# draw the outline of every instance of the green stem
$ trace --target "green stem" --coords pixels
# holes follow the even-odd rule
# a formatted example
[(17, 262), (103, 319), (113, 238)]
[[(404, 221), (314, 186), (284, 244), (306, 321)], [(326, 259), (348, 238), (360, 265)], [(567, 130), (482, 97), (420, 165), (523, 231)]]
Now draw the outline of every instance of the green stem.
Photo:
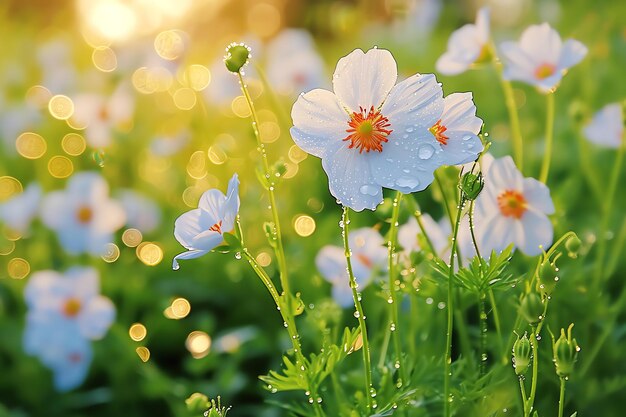
[(387, 243), (388, 249), (388, 259), (390, 303), (389, 302), (390, 312), (390, 320), (389, 327), (391, 332), (394, 346), (395, 358), (394, 367), (399, 370), (401, 380), (405, 380), (406, 376), (404, 366), (402, 366), (402, 354), (399, 336), (398, 301), (396, 291), (396, 272), (395, 270), (397, 254), (395, 253), (398, 228), (399, 213), (403, 194), (398, 191), (393, 201), (393, 207), (389, 235), (389, 239)]
[(493, 58), (493, 64), (498, 74), (504, 95), (505, 99), (505, 104), (508, 112), (511, 128), (511, 132), (513, 143), (513, 151), (515, 163), (521, 172), (523, 172), (523, 137), (522, 137), (517, 106), (512, 86), (510, 81), (504, 79), (503, 74), (503, 67), (497, 56), (496, 48), (492, 45), (491, 50)]
[[(491, 305), (497, 337), (498, 337), (498, 343), (500, 351), (503, 351), (503, 342), (500, 319), (494, 292), (490, 286), (488, 292), (490, 305)], [(508, 356), (503, 354), (502, 357), (502, 364), (505, 365), (508, 363)]]
[(520, 390), (522, 399), (523, 411), (523, 416), (527, 416), (527, 400), (525, 387), (524, 382), (524, 378), (520, 376), (518, 379), (519, 379)]
[(266, 151), (265, 146), (261, 140), (259, 129), (259, 122), (255, 107), (244, 80), (241, 71), (237, 73), (240, 82), (240, 86), (251, 112), (253, 130), (261, 156), (265, 177), (268, 181), (269, 185), (268, 190), (269, 199), (274, 225), (274, 233), (273, 237), (276, 241), (275, 254), (278, 260), (279, 272), (282, 290), (287, 298), (289, 303), (291, 296), (289, 285), (287, 266), (283, 244), (279, 218), (274, 191), (275, 184), (273, 175), (271, 174)]
[(434, 177), (438, 188), (442, 196), (444, 207), (450, 223), (451, 227), (454, 225), (454, 219), (447, 195), (444, 187), (439, 175), (437, 171), (434, 171)]
[(600, 180), (597, 175), (598, 170), (592, 167), (592, 163), (590, 159), (591, 153), (587, 141), (583, 138), (581, 134), (576, 134), (579, 147), (579, 160), (585, 179), (588, 183), (597, 201), (601, 203), (604, 201), (602, 185)]
[(555, 102), (554, 93), (546, 93), (546, 114), (545, 149), (539, 181), (547, 185), (547, 182), (550, 166), (554, 133)]
[(598, 238), (599, 239), (597, 257), (596, 256), (594, 284), (597, 295), (602, 280), (605, 278), (604, 273), (605, 259), (607, 247), (607, 241), (606, 237), (609, 225), (613, 207), (613, 202), (623, 160), (624, 151), (626, 146), (622, 145), (618, 151), (615, 163), (614, 163), (608, 188), (603, 213), (603, 217)]
[(531, 333), (530, 341), (532, 349), (533, 361), (532, 370), (531, 391), (525, 408), (526, 410), (525, 417), (529, 417), (534, 407), (534, 403), (536, 392), (537, 383), (538, 375), (538, 342), (536, 338), (538, 333), (536, 327), (534, 327)]
[(479, 368), (481, 377), (486, 374), (486, 368), (488, 356), (487, 351), (487, 316), (485, 308), (485, 302), (486, 296), (483, 292), (479, 296), (479, 305), (480, 339), (480, 364)]
[(559, 404), (559, 408), (558, 417), (563, 417), (564, 405), (565, 389), (566, 379), (562, 377), (560, 379), (560, 387)]
[(450, 391), (452, 342), (454, 303), (453, 283), (454, 275), (454, 264), (456, 252), (457, 240), (458, 232), (461, 220), (464, 201), (462, 196), (457, 212), (456, 220), (454, 226), (451, 252), (450, 257), (448, 290), (447, 309), (447, 321), (446, 344), (446, 349), (444, 363), (444, 417), (450, 417), (451, 409), (451, 404)]
[(373, 409), (374, 403), (372, 395), (373, 388), (372, 381), (371, 365), (370, 352), (364, 313), (357, 290), (358, 285), (354, 276), (351, 259), (351, 253), (349, 243), (349, 208), (344, 205), (341, 223), (345, 256), (347, 264), (347, 269), (349, 277), (349, 284), (351, 289), (356, 310), (355, 316), (357, 317), (361, 331), (363, 355), (366, 388), (365, 393), (367, 400), (369, 409)]

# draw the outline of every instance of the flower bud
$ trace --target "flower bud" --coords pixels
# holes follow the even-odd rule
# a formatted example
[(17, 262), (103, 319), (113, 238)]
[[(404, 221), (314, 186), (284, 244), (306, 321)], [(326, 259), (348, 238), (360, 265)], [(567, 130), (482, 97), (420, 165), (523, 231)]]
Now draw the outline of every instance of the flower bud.
[(574, 120), (574, 122), (578, 123), (582, 123), (587, 115), (589, 114), (589, 110), (587, 105), (579, 100), (575, 100), (569, 105), (568, 112), (570, 118)]
[(578, 237), (576, 236), (572, 236), (566, 241), (565, 246), (568, 252), (568, 256), (571, 258), (575, 258), (577, 257), (579, 252), (582, 245), (582, 243)]
[(517, 376), (523, 375), (529, 367), (531, 358), (531, 344), (525, 332), (522, 338), (518, 336), (517, 340), (513, 346), (513, 365)]
[(558, 340), (553, 345), (553, 349), (554, 361), (557, 375), (560, 377), (565, 378), (569, 377), (573, 371), (573, 367), (577, 359), (578, 353), (580, 349), (575, 339), (572, 338), (571, 329), (572, 331), (573, 323), (568, 327), (567, 338), (564, 329), (561, 329), (561, 334)]
[(237, 73), (241, 71), (241, 70), (249, 61), (251, 49), (246, 45), (242, 43), (231, 43), (226, 49), (226, 54), (224, 58), (224, 62), (226, 67), (230, 72)]
[(527, 320), (529, 324), (534, 326), (543, 320), (544, 308), (544, 304), (540, 296), (534, 292), (526, 295), (522, 301), (520, 307), (520, 312), (523, 317)]
[(551, 263), (547, 258), (540, 266), (538, 272), (538, 283), (539, 289), (542, 294), (549, 295), (553, 292), (559, 279), (558, 274), (559, 270), (554, 261)]
[(463, 193), (465, 199), (470, 200), (475, 200), (478, 196), (482, 190), (484, 186), (484, 181), (481, 173), (475, 174), (468, 172), (462, 176), (460, 187)]

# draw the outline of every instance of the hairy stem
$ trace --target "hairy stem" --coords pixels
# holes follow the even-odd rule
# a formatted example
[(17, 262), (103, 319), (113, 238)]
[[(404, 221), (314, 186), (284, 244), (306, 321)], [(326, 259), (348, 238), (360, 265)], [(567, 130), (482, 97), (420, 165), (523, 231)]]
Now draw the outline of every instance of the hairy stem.
[(373, 389), (372, 380), (370, 352), (364, 313), (360, 300), (360, 296), (357, 291), (358, 286), (353, 271), (351, 259), (351, 252), (349, 244), (349, 208), (344, 205), (341, 223), (344, 248), (350, 287), (352, 291), (353, 299), (356, 310), (355, 315), (358, 320), (361, 333), (366, 388), (365, 393), (367, 400), (368, 408), (373, 409), (374, 400), (371, 394)]

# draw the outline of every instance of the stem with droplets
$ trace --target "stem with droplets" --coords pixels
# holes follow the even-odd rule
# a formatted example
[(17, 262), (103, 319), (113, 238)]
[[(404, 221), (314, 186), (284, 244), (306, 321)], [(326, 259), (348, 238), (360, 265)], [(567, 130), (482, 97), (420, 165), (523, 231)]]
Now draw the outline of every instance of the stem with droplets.
[(261, 156), (265, 177), (269, 182), (268, 193), (274, 226), (274, 234), (276, 241), (275, 254), (278, 262), (280, 279), (282, 290), (285, 295), (287, 305), (291, 305), (291, 295), (290, 291), (286, 259), (282, 240), (282, 236), (276, 202), (274, 191), (274, 179), (271, 174), (266, 152), (265, 147), (261, 140), (260, 133), (258, 128), (259, 124), (258, 117), (251, 97), (242, 75), (240, 71), (237, 73), (239, 80), (240, 86), (250, 110), (251, 114), (253, 130)]
[[(272, 297), (282, 318), (290, 338), (297, 363), (302, 367), (306, 366), (307, 362), (302, 353), (299, 336), (296, 329), (292, 315), (281, 307), (281, 299), (271, 279), (263, 268), (258, 263), (254, 257), (250, 254), (245, 245), (239, 215), (236, 216), (236, 232), (242, 246), (241, 251), (253, 270), (261, 280)], [(303, 374), (307, 379), (307, 385), (313, 397), (317, 400), (317, 392), (308, 379), (305, 367)], [(320, 416), (324, 415), (320, 404), (315, 400), (313, 403), (315, 409), (316, 415)]]
[(560, 389), (559, 402), (559, 406), (558, 417), (563, 417), (564, 408), (565, 390), (566, 378), (562, 377), (560, 377)]
[(526, 392), (524, 382), (524, 377), (520, 375), (518, 378), (519, 379), (520, 389), (522, 400), (523, 412), (523, 416), (527, 416), (527, 412), (526, 408), (527, 406), (526, 401), (527, 397), (526, 396)]
[(531, 389), (530, 396), (526, 402), (525, 409), (526, 410), (525, 417), (529, 417), (534, 407), (534, 403), (536, 392), (537, 383), (538, 375), (538, 343), (537, 336), (539, 332), (537, 327), (533, 327), (531, 334), (530, 340), (532, 351), (533, 362), (532, 367), (532, 374)]
[(446, 347), (444, 363), (444, 417), (449, 417), (451, 412), (450, 384), (451, 374), (451, 365), (453, 318), (454, 306), (453, 308), (454, 296), (453, 290), (454, 268), (454, 264), (456, 252), (458, 233), (461, 221), (463, 207), (465, 202), (463, 196), (461, 196), (457, 212), (456, 220), (454, 226), (450, 259), (448, 282), (447, 317)]
[(393, 201), (393, 207), (391, 220), (391, 224), (389, 232), (389, 239), (387, 244), (388, 248), (388, 267), (389, 277), (390, 307), (390, 313), (391, 323), (389, 324), (392, 335), (396, 360), (394, 366), (399, 367), (401, 380), (405, 380), (406, 376), (404, 366), (402, 366), (402, 354), (399, 336), (398, 309), (398, 302), (396, 294), (396, 272), (395, 268), (396, 264), (395, 259), (397, 255), (395, 254), (400, 206), (403, 194), (398, 191)]
[(370, 392), (373, 388), (372, 383), (371, 363), (370, 352), (364, 313), (357, 290), (357, 285), (352, 266), (351, 257), (351, 253), (349, 243), (349, 208), (343, 205), (343, 210), (341, 223), (342, 227), (342, 233), (344, 248), (344, 252), (346, 260), (350, 286), (356, 310), (356, 314), (361, 332), (363, 355), (364, 364), (365, 380), (366, 387), (365, 394), (367, 398), (368, 408), (373, 409), (374, 402)]

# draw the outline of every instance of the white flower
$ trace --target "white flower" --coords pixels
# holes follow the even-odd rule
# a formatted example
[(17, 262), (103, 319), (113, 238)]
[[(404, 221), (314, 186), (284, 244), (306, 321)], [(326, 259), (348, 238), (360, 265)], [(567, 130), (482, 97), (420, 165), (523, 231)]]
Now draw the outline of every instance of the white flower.
[[(353, 273), (360, 291), (369, 284), (375, 272), (387, 269), (387, 250), (384, 245), (384, 240), (377, 231), (371, 228), (362, 228), (352, 231), (349, 235), (349, 243), (352, 254), (351, 258)], [(347, 265), (343, 247), (328, 245), (322, 248), (315, 258), (316, 265), (322, 276), (332, 284), (332, 295), (336, 302), (343, 307), (347, 307), (353, 305), (352, 291), (349, 285), (349, 277), (346, 269)]]
[(395, 85), (397, 78), (397, 70), (395, 60), (389, 51), (375, 48), (365, 53), (359, 49), (339, 60), (333, 78), (334, 93), (323, 89), (316, 89), (299, 96), (292, 110), (293, 126), (290, 131), (295, 143), (306, 152), (321, 158), (323, 167), (329, 178), (330, 192), (344, 205), (356, 210), (373, 209), (382, 202), (382, 186), (408, 193), (425, 189), (433, 181), (433, 171), (443, 163), (439, 143), (429, 129), (440, 119), (444, 106), (441, 87), (432, 74), (423, 75), (417, 74)]
[(448, 41), (447, 50), (438, 60), (436, 64), (436, 69), (441, 73), (447, 75), (457, 75), (469, 69), (472, 64), (483, 61), (489, 57), (488, 46), (490, 34), (489, 7), (483, 7), (478, 11), (475, 24), (467, 24), (453, 32)]
[(239, 179), (235, 173), (229, 182), (226, 196), (220, 191), (216, 189), (210, 189), (201, 196), (198, 208), (187, 212), (178, 217), (175, 222), (174, 235), (178, 242), (189, 250), (176, 256), (173, 260), (173, 270), (179, 269), (178, 259), (191, 259), (204, 255), (219, 245), (225, 240), (222, 234), (233, 231), (240, 203), (238, 192)]
[(604, 107), (594, 115), (593, 119), (588, 123), (584, 130), (585, 136), (592, 142), (599, 145), (614, 148), (619, 148), (624, 143), (624, 115), (621, 103), (612, 103)]
[(587, 47), (577, 40), (569, 39), (563, 43), (558, 33), (546, 23), (539, 25), (532, 25), (523, 32), (519, 42), (503, 42), (500, 47), (505, 63), (503, 75), (505, 79), (522, 81), (537, 87), (543, 92), (549, 92), (555, 89), (568, 69), (581, 61), (587, 53)]
[(121, 190), (118, 195), (121, 204), (126, 214), (126, 224), (130, 227), (135, 228), (144, 233), (152, 232), (160, 224), (161, 218), (161, 212), (159, 206), (151, 199), (132, 190)]
[(60, 241), (65, 250), (72, 254), (77, 254), (87, 252), (98, 256), (103, 254), (106, 244), (113, 240), (113, 233), (123, 226), (125, 221), (125, 214), (121, 205), (116, 201), (109, 198), (108, 184), (99, 174), (92, 172), (83, 172), (73, 175), (68, 181), (66, 190), (52, 192), (45, 196), (42, 203), (41, 217), (44, 224), (57, 232)]
[[(442, 219), (439, 223), (435, 222), (429, 214), (422, 214), (421, 219), (425, 232), (433, 246), (437, 256), (445, 260), (449, 260), (450, 242), (449, 236), (450, 234), (450, 226), (447, 218)], [(412, 216), (407, 222), (398, 229), (398, 243), (403, 247), (405, 255), (423, 250), (430, 251), (430, 248), (423, 248), (420, 242), (424, 242), (427, 240), (420, 240), (419, 236), (423, 234), (416, 219)]]
[(431, 133), (433, 133), (443, 152), (442, 154), (443, 162), (448, 165), (457, 165), (467, 163), (475, 160), (483, 149), (482, 143), (480, 139), (477, 135), (480, 131), (483, 123), (482, 119), (476, 117), (476, 108), (473, 102), (472, 93), (454, 93), (445, 97), (443, 113), (435, 125), (430, 128)]
[(38, 356), (44, 365), (53, 370), (56, 389), (64, 391), (71, 389), (82, 383), (87, 373), (92, 355), (89, 340), (103, 338), (115, 317), (115, 307), (109, 299), (100, 295), (98, 273), (94, 268), (73, 267), (64, 274), (53, 271), (42, 271), (34, 273), (25, 288), (25, 300), (28, 308), (27, 323), (23, 339), (24, 348), (27, 354)]
[(487, 170), (483, 169), (485, 185), (475, 202), (475, 214), (474, 218), (475, 232), (479, 249), (483, 257), (488, 257), (492, 250), (501, 251), (512, 243), (524, 253), (531, 256), (540, 255), (542, 248), (548, 248), (553, 240), (553, 227), (547, 215), (553, 214), (555, 210), (548, 187), (533, 178), (524, 178), (510, 156), (494, 160), (489, 164)]
[(324, 73), (324, 64), (319, 54), (315, 51), (312, 37), (308, 32), (298, 29), (285, 29), (274, 38), (267, 47), (267, 74), (269, 82), (279, 94), (290, 95), (302, 91), (306, 91), (322, 84)]
[(99, 148), (106, 147), (110, 145), (115, 132), (120, 126), (132, 120), (135, 105), (134, 98), (123, 85), (117, 89), (109, 96), (92, 93), (86, 93), (77, 95), (73, 99), (75, 109), (72, 118), (73, 123), (81, 127), (85, 127), (85, 138), (89, 145), (95, 148)]
[(21, 234), (25, 234), (28, 230), (33, 219), (39, 210), (39, 206), (41, 199), (41, 187), (36, 183), (30, 183), (23, 193), (16, 196), (5, 202), (0, 204), (0, 220), (12, 230), (19, 232)]

